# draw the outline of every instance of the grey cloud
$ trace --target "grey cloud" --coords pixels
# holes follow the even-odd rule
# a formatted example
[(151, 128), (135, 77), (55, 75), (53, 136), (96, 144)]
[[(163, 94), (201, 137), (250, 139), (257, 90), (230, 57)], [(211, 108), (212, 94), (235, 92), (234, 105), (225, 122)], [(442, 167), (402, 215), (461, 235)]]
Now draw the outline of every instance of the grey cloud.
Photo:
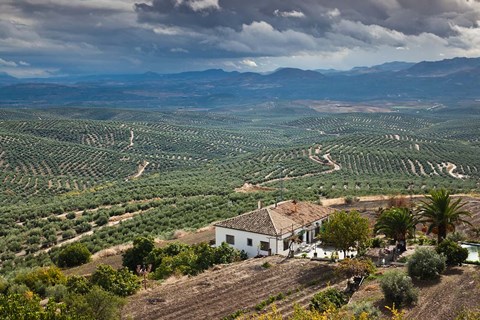
[[(216, 62), (227, 65), (231, 61), (233, 66), (252, 66), (262, 58), (297, 61), (308, 56), (305, 61), (315, 61), (314, 57), (345, 57), (360, 51), (373, 53), (377, 56), (399, 54), (395, 48), (403, 48), (405, 57), (428, 59), (443, 52), (447, 55), (474, 55), (479, 49), (480, 2), (472, 0), (262, 0), (155, 0), (148, 1), (130, 0), (0, 0), (0, 57), (5, 61), (15, 61), (18, 65), (17, 69), (48, 70), (48, 72), (71, 73), (158, 70), (174, 71), (182, 68), (214, 66)], [(19, 61), (27, 61), (29, 66)]]

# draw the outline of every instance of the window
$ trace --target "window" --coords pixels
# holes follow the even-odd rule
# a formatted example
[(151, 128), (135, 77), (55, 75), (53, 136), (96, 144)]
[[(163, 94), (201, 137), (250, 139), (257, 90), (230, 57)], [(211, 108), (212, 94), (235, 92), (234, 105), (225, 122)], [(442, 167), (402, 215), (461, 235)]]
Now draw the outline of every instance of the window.
[(251, 238), (247, 238), (247, 246), (253, 246), (253, 240)]
[(268, 251), (270, 249), (270, 245), (269, 242), (267, 242), (261, 241), (260, 244), (260, 250), (264, 251)]
[(290, 242), (289, 238), (285, 239), (283, 241), (283, 249), (284, 251), (289, 249), (289, 246)]
[(229, 244), (234, 245), (235, 243), (235, 239), (233, 235), (226, 235), (226, 243)]

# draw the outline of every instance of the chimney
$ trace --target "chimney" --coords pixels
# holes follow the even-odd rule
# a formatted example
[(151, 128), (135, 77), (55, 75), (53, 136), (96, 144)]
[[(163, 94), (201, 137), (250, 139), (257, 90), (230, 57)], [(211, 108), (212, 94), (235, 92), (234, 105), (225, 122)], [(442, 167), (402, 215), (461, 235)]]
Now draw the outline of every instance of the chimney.
[(294, 206), (294, 211), (296, 214), (297, 210), (297, 202), (298, 201), (294, 200), (292, 202)]
[(262, 209), (263, 205), (262, 200), (259, 200), (258, 203), (258, 209)]

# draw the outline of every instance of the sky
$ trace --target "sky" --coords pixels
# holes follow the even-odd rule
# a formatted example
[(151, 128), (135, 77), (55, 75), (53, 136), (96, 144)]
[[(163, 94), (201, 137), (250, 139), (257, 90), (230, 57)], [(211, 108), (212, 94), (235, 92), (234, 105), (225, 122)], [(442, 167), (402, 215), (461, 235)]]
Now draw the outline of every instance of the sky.
[(295, 67), (305, 69), (349, 69), (355, 66), (369, 66), (391, 61), (408, 61), (439, 60), (455, 57), (480, 57), (480, 0), (148, 0), (0, 0), (0, 72), (19, 77), (45, 77), (84, 74), (139, 73), (150, 71), (168, 73), (216, 68), (228, 70), (264, 72), (283, 67)]

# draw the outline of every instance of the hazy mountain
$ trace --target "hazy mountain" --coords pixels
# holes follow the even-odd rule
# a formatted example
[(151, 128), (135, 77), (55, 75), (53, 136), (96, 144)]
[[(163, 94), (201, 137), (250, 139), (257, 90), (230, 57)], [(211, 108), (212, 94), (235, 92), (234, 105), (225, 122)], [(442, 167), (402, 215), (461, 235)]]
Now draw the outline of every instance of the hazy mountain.
[(480, 67), (480, 58), (453, 58), (434, 62), (424, 61), (416, 64), (404, 71), (406, 75), (410, 76), (425, 77), (440, 77), (459, 72), (475, 70), (476, 68)]
[(421, 62), (414, 65), (404, 62), (394, 62), (366, 68), (355, 68), (346, 72), (333, 72), (325, 74), (316, 71), (291, 68), (282, 68), (268, 74), (231, 72), (215, 69), (169, 74), (159, 74), (152, 72), (128, 75), (99, 75), (50, 79), (31, 79), (0, 83), (0, 105), (7, 106), (27, 105), (40, 106), (84, 105), (93, 106), (166, 107), (215, 107), (224, 104), (239, 104), (277, 99), (293, 100), (304, 99), (359, 101), (379, 100), (398, 101), (425, 100), (452, 102), (480, 99), (480, 59), (455, 58), (436, 62)]
[(12, 83), (17, 82), (17, 78), (11, 76), (6, 73), (2, 72), (0, 72), (0, 85), (8, 84)]
[(281, 68), (272, 73), (265, 75), (265, 78), (272, 80), (310, 80), (322, 80), (326, 77), (324, 75), (318, 72), (310, 70), (303, 70), (295, 68)]
[(357, 67), (353, 68), (349, 71), (346, 73), (353, 74), (376, 73), (381, 72), (395, 72), (405, 70), (415, 65), (415, 63), (403, 62), (396, 61), (394, 62), (390, 62), (379, 65), (377, 65), (370, 67)]

